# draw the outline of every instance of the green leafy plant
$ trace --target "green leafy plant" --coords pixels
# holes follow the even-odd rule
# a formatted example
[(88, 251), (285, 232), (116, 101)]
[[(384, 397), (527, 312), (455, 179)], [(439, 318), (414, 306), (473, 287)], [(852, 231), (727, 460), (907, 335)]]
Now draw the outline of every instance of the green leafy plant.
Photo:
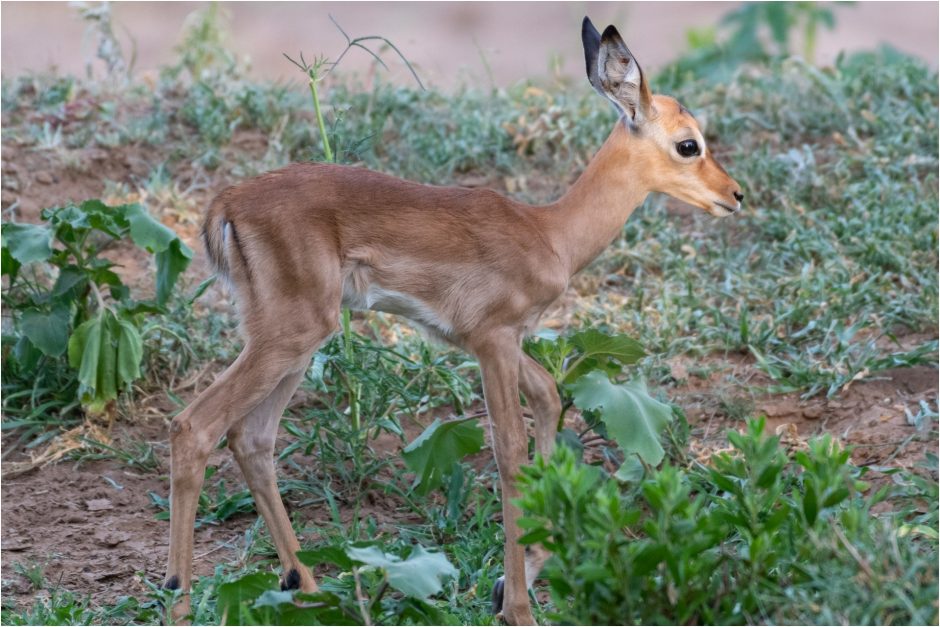
[(801, 54), (808, 63), (814, 62), (819, 27), (823, 26), (831, 30), (835, 27), (835, 14), (831, 7), (819, 3), (802, 1), (790, 2), (771, 1), (746, 3), (724, 15), (718, 28), (712, 27), (690, 30), (687, 37), (691, 50), (663, 72), (663, 79), (677, 81), (692, 76), (714, 82), (728, 79), (742, 64), (766, 61), (791, 55), (798, 32), (802, 40)]
[[(188, 265), (193, 253), (172, 230), (153, 219), (139, 203), (110, 207), (99, 200), (89, 200), (77, 205), (72, 204), (42, 211), (43, 224), (4, 223), (2, 229), (2, 273), (10, 281), (2, 299), (12, 316), (12, 350), (4, 353), (4, 362), (18, 378), (43, 377), (52, 365), (66, 365), (75, 376), (78, 398), (90, 411), (99, 412), (139, 377), (144, 343), (140, 332), (142, 315), (164, 310), (179, 276)], [(127, 239), (155, 256), (155, 296), (136, 300), (114, 269), (115, 263), (102, 254)]]
[(301, 51), (298, 61), (283, 53), (285, 58), (307, 76), (309, 88), (322, 144), (325, 161), (330, 162), (335, 162), (336, 158), (327, 133), (325, 121), (322, 112), (320, 95), (318, 89), (318, 84), (337, 67), (348, 52), (354, 48), (358, 48), (370, 54), (382, 68), (388, 69), (382, 58), (367, 46), (366, 42), (376, 41), (381, 42), (393, 50), (405, 64), (421, 89), (425, 89), (413, 67), (400, 50), (387, 38), (380, 36), (366, 36), (351, 38), (330, 15), (330, 19), (346, 40), (347, 46), (338, 56), (335, 61), (331, 61), (324, 56), (317, 57), (312, 63), (307, 63)]
[(348, 625), (357, 624), (455, 624), (451, 616), (433, 603), (431, 597), (441, 592), (444, 582), (458, 573), (442, 553), (427, 551), (417, 544), (405, 558), (387, 553), (375, 545), (329, 545), (319, 549), (299, 552), (297, 557), (304, 563), (311, 566), (328, 563), (340, 568), (342, 572), (337, 577), (323, 580), (320, 592), (313, 594), (279, 590), (277, 576), (267, 573), (251, 574), (219, 587), (218, 605), (223, 625), (278, 624)]
[[(591, 429), (603, 437), (613, 439), (625, 457), (617, 476), (623, 480), (637, 480), (644, 473), (644, 468), (658, 465), (666, 453), (660, 442), (661, 435), (673, 418), (672, 407), (655, 399), (649, 393), (645, 383), (640, 379), (619, 383), (613, 380), (626, 366), (634, 364), (646, 355), (638, 341), (624, 335), (609, 335), (590, 328), (565, 338), (552, 334), (544, 334), (526, 342), (525, 347), (528, 353), (542, 363), (555, 378), (562, 395), (563, 411), (559, 421), (559, 440), (577, 449), (581, 449), (581, 439)], [(562, 425), (564, 410), (573, 405), (581, 409), (588, 425), (588, 429), (579, 434)]]
[(421, 494), (426, 494), (441, 486), (445, 476), (451, 475), (455, 466), (459, 464), (460, 460), (481, 450), (483, 446), (483, 432), (476, 423), (476, 418), (463, 418), (442, 423), (438, 418), (430, 425), (412, 442), (404, 449), (402, 454), (407, 466), (417, 474), (415, 484)]
[[(650, 473), (637, 490), (625, 490), (594, 467), (580, 464), (571, 450), (560, 446), (552, 460), (540, 460), (522, 472), (520, 505), (523, 511), (524, 544), (541, 544), (553, 554), (543, 574), (548, 579), (554, 606), (549, 617), (563, 624), (653, 624), (791, 622), (905, 623), (936, 620), (937, 537), (907, 533), (906, 513), (879, 519), (870, 512), (872, 505), (891, 497), (886, 489), (864, 497), (863, 471), (849, 463), (849, 453), (828, 436), (810, 441), (807, 449), (787, 454), (776, 437), (766, 436), (763, 421), (750, 421), (745, 433), (728, 432), (731, 451), (714, 456), (711, 466), (694, 465), (685, 471), (668, 464)], [(914, 563), (923, 570), (916, 584), (902, 578)], [(876, 557), (889, 536), (896, 547), (891, 556)], [(936, 504), (936, 488), (929, 486), (918, 494)]]
[[(670, 406), (651, 397), (643, 381), (634, 381), (616, 384), (599, 372), (595, 371), (585, 375), (569, 386), (574, 404), (583, 410), (598, 413), (606, 428), (606, 432), (627, 455), (636, 454), (643, 463), (649, 466), (657, 466), (663, 459), (665, 451), (660, 442), (661, 433), (673, 419), (673, 412)], [(621, 466), (618, 476), (623, 479), (636, 478), (636, 468), (632, 461)]]

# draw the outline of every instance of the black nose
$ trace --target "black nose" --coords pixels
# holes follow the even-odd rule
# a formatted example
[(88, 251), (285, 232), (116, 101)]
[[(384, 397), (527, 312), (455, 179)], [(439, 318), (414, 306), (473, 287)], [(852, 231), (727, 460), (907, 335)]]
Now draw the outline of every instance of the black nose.
[(743, 195), (741, 192), (735, 191), (733, 194), (734, 198), (739, 202), (743, 201)]

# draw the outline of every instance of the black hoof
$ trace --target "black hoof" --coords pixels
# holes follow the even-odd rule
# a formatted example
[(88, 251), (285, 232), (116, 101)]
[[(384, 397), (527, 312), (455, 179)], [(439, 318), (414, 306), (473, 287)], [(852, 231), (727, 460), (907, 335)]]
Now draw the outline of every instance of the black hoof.
[(503, 608), (504, 594), (504, 577), (500, 576), (496, 581), (493, 587), (491, 598), (492, 608), (492, 613), (495, 615), (501, 614)]
[(179, 581), (178, 577), (174, 575), (167, 579), (163, 585), (163, 589), (170, 590), (175, 590), (179, 588)]
[(280, 586), (282, 591), (300, 589), (301, 579), (299, 572), (295, 569), (291, 569), (284, 580), (282, 581)]

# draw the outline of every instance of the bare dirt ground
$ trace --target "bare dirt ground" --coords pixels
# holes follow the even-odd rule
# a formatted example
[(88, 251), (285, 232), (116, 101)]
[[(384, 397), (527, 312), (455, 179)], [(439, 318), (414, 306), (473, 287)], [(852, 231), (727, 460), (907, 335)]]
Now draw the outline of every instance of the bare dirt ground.
[[(135, 423), (117, 422), (106, 435), (117, 448), (143, 442), (153, 448), (158, 470), (145, 472), (114, 459), (78, 463), (70, 458), (2, 480), (2, 577), (5, 595), (26, 604), (35, 596), (26, 578), (15, 571), (15, 564), (42, 565), (48, 582), (90, 596), (97, 603), (113, 603), (122, 595), (144, 596), (148, 590), (144, 580), (160, 582), (167, 545), (168, 523), (154, 519), (158, 511), (149, 494), (168, 497), (168, 450), (165, 433), (172, 404), (159, 396), (149, 400)], [(923, 437), (909, 422), (905, 409), (916, 415), (921, 400), (936, 408), (938, 397), (937, 369), (926, 367), (888, 370), (847, 386), (835, 398), (816, 397), (805, 401), (797, 394), (769, 395), (758, 391), (772, 383), (745, 354), (698, 359), (679, 358), (672, 365), (675, 384), (665, 392), (686, 411), (694, 434), (691, 451), (703, 459), (723, 445), (726, 428), (741, 428), (741, 415), (767, 415), (768, 426), (796, 446), (812, 435), (830, 433), (842, 443), (853, 445), (855, 464), (911, 468), (929, 450), (936, 450), (937, 442)], [(23, 150), (4, 145), (3, 180), (17, 188), (21, 219), (36, 220), (41, 207), (103, 194), (102, 176), (129, 182), (160, 156), (124, 148), (101, 155), (80, 155), (95, 162), (95, 170), (69, 168), (71, 155)], [(245, 534), (255, 525), (255, 515), (238, 515), (221, 524), (203, 526), (196, 531), (196, 574), (208, 574), (219, 562), (244, 559)], [(380, 523), (390, 525), (409, 516), (395, 499), (377, 493), (370, 511)], [(245, 489), (239, 473), (227, 451), (216, 451), (210, 463), (217, 466), (230, 491)], [(546, 318), (562, 325), (577, 306), (578, 297), (572, 290)], [(127, 279), (145, 281), (151, 270), (134, 257), (121, 258)], [(330, 515), (324, 506), (315, 504), (295, 511), (313, 529)], [(216, 363), (180, 396), (187, 401), (224, 366)], [(174, 224), (198, 252), (196, 225)], [(235, 141), (231, 149), (264, 150), (255, 137)], [(195, 283), (207, 274), (199, 253), (190, 280)], [(383, 441), (378, 447), (388, 455), (398, 455), (399, 441)], [(912, 335), (899, 338), (901, 344), (912, 345), (930, 338)], [(207, 197), (228, 183), (217, 179), (203, 192)], [(16, 451), (9, 460), (14, 463), (30, 459), (25, 451)], [(491, 463), (488, 448), (476, 460), (479, 467)], [(417, 435), (420, 425), (408, 422), (409, 440)], [(683, 223), (683, 208), (674, 208), (679, 225)], [(569, 422), (580, 418), (572, 411)], [(447, 417), (446, 408), (436, 414)]]

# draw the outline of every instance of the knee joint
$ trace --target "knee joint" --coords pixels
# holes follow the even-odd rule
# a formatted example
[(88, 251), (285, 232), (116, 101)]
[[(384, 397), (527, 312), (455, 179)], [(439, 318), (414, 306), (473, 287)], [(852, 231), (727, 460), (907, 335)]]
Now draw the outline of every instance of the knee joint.
[(275, 443), (275, 438), (271, 437), (260, 437), (255, 434), (247, 434), (241, 431), (232, 431), (228, 433), (228, 447), (237, 458), (241, 458), (250, 457), (259, 454), (273, 454)]

